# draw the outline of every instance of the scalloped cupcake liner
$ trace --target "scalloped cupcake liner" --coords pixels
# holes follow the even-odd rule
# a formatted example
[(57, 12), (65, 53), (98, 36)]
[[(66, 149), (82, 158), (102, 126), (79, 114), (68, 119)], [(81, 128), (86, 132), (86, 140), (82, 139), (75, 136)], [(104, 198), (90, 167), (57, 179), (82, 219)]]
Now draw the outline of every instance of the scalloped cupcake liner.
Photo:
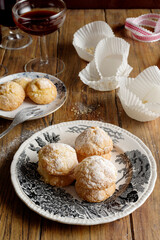
[(157, 66), (153, 66), (146, 69), (142, 72), (134, 79), (129, 78), (125, 78), (121, 81), (119, 90), (118, 91), (118, 95), (119, 97), (124, 110), (128, 116), (134, 119), (142, 122), (154, 120), (160, 116), (160, 71)]
[[(142, 71), (134, 80), (134, 82), (130, 85), (129, 89), (133, 92), (140, 98), (145, 100), (145, 96), (150, 92), (152, 88), (156, 86), (160, 86), (160, 71), (158, 67), (156, 66), (151, 66)], [(154, 94), (153, 95), (154, 97)]]
[(81, 28), (74, 34), (73, 39), (73, 46), (74, 46), (76, 50), (78, 55), (84, 60), (88, 61), (89, 62), (93, 59), (94, 53), (94, 51), (97, 45), (100, 40), (107, 37), (107, 38), (114, 37), (114, 34), (112, 30), (108, 24), (106, 22), (102, 21), (95, 21), (88, 24), (87, 24)]
[(97, 45), (95, 52), (94, 58), (97, 70), (98, 71), (101, 78), (106, 77), (118, 76), (122, 76), (125, 70), (128, 63), (127, 64), (127, 60), (129, 53), (130, 44), (128, 43), (124, 40), (120, 38), (115, 37), (107, 39), (107, 38), (101, 40)]
[[(110, 91), (115, 89), (119, 87), (119, 80), (120, 82), (122, 78), (123, 80), (123, 77), (117, 76), (116, 78), (116, 76), (105, 78), (100, 78), (100, 77), (97, 70), (96, 69), (94, 60), (92, 60), (79, 74), (79, 76), (82, 82), (87, 85), (91, 88), (95, 90), (102, 91)], [(131, 67), (127, 65), (127, 68)]]

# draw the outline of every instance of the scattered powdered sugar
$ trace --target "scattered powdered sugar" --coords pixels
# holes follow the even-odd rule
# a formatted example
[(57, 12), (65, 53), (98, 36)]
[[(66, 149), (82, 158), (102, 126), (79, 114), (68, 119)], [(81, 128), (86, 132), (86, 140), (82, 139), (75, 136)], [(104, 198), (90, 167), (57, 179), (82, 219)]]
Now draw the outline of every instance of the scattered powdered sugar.
[[(0, 163), (1, 161), (1, 160), (5, 159), (5, 161), (9, 160), (9, 161), (13, 160), (8, 157), (9, 156), (13, 156), (16, 152), (19, 146), (26, 140), (30, 137), (36, 132), (42, 129), (42, 127), (38, 128), (37, 128), (33, 131), (29, 131), (25, 132), (22, 136), (16, 137), (10, 141), (8, 142), (7, 143), (6, 148), (2, 147), (1, 146), (0, 155)], [(0, 127), (0, 132), (2, 132), (2, 131)]]
[[(93, 112), (98, 108), (100, 107), (100, 104), (96, 105), (92, 105), (88, 106), (85, 105), (80, 102), (76, 102), (78, 103), (75, 103), (75, 106), (71, 108), (71, 110), (74, 114), (76, 116), (84, 114), (88, 114)], [(97, 115), (97, 117), (100, 116), (100, 112), (98, 112)]]
[(20, 143), (21, 143), (20, 138), (16, 137), (18, 138), (13, 139), (12, 141), (8, 143), (6, 148), (2, 148), (0, 152), (0, 161), (4, 159), (6, 160), (4, 161), (8, 160), (12, 160), (7, 157), (12, 154), (13, 155), (17, 149), (17, 145), (18, 147)]

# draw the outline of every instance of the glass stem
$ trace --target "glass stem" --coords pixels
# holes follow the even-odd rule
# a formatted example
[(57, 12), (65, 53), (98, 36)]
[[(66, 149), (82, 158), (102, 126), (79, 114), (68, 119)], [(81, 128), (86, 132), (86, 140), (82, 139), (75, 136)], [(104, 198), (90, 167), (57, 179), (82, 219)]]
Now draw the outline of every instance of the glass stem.
[(9, 34), (8, 39), (11, 40), (15, 40), (22, 39), (22, 38), (21, 34), (19, 34), (17, 29), (15, 28), (11, 29), (13, 28), (9, 28)]
[(46, 62), (47, 65), (48, 60), (48, 56), (46, 42), (46, 36), (40, 36), (39, 38), (40, 52), (40, 61), (42, 62)]

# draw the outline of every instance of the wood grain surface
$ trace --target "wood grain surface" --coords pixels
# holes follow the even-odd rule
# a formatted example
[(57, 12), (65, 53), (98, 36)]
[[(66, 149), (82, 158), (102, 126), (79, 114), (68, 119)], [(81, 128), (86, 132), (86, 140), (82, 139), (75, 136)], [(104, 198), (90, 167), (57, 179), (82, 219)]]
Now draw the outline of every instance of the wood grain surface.
[[(142, 123), (129, 118), (125, 113), (117, 96), (117, 91), (103, 92), (99, 92), (89, 88), (81, 82), (78, 76), (79, 71), (86, 66), (86, 62), (80, 59), (72, 45), (73, 34), (78, 29), (87, 23), (97, 20), (104, 20), (111, 26), (116, 36), (121, 37), (130, 43), (130, 50), (128, 62), (134, 68), (131, 73), (131, 77), (135, 77), (146, 68), (152, 65), (156, 65), (160, 67), (160, 46), (159, 42), (151, 43), (144, 43), (133, 40), (130, 33), (124, 29), (124, 22), (127, 17), (132, 17), (151, 12), (155, 12), (160, 13), (160, 10), (141, 9), (135, 10), (102, 10), (84, 10), (68, 10), (66, 20), (59, 32), (47, 36), (47, 45), (50, 56), (57, 56), (65, 61), (65, 72), (58, 77), (67, 85), (68, 95), (66, 103), (56, 112), (42, 119), (26, 122), (17, 126), (6, 136), (0, 140), (0, 240), (83, 240), (156, 240), (160, 239), (160, 193), (159, 189), (160, 183), (160, 151), (160, 136), (159, 132), (160, 126), (160, 118), (150, 122)], [(21, 144), (34, 133), (50, 125), (62, 122), (82, 119), (97, 120), (114, 124), (119, 126), (129, 131), (139, 137), (150, 149), (156, 161), (157, 165), (158, 177), (154, 191), (144, 204), (134, 212), (128, 216), (111, 223), (94, 226), (81, 226), (67, 225), (48, 220), (35, 213), (31, 210), (17, 197), (11, 183), (10, 176), (10, 167), (13, 156)], [(39, 55), (39, 51), (36, 37), (33, 37), (33, 43), (28, 47), (22, 50), (12, 51), (0, 49), (0, 63), (2, 63), (8, 68), (9, 74), (22, 72), (24, 64), (30, 59)], [(0, 132), (6, 129), (9, 125), (11, 121), (0, 118)], [(4, 34), (6, 29), (2, 27), (2, 33)]]

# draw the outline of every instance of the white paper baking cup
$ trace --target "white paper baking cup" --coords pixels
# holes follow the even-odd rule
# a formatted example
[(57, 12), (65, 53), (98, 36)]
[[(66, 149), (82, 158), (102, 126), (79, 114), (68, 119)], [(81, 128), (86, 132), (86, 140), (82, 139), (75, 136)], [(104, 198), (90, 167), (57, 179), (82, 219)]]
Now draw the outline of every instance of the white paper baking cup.
[(146, 69), (138, 75), (135, 79), (131, 78), (124, 78), (120, 83), (120, 87), (118, 91), (118, 95), (120, 99), (122, 105), (127, 115), (132, 118), (141, 122), (150, 121), (160, 117), (160, 71), (157, 66), (153, 66)]
[(123, 77), (128, 77), (130, 72), (132, 71), (132, 67), (128, 64), (127, 60), (129, 52), (129, 49), (130, 45), (124, 40), (120, 38), (114, 37), (112, 38), (106, 38), (101, 40), (97, 45), (95, 51), (94, 58), (79, 74), (79, 76), (83, 83), (96, 90), (103, 91), (110, 91), (115, 89), (119, 87), (119, 83)]
[(114, 37), (114, 34), (112, 30), (108, 24), (106, 22), (102, 21), (95, 21), (86, 25), (81, 28), (74, 34), (73, 41), (73, 45), (75, 48), (77, 52), (77, 53), (80, 57), (81, 58), (89, 62), (93, 59), (94, 53), (94, 51), (98, 43), (101, 39), (106, 38)]
[[(95, 55), (94, 57), (97, 70), (100, 76), (100, 77), (104, 77), (123, 76), (128, 76), (132, 68), (129, 69), (128, 65), (127, 60), (129, 53), (130, 44), (128, 43), (124, 40), (121, 38), (116, 37), (112, 38), (106, 38), (101, 40), (98, 44), (95, 50)], [(126, 67), (129, 71), (126, 72)]]

